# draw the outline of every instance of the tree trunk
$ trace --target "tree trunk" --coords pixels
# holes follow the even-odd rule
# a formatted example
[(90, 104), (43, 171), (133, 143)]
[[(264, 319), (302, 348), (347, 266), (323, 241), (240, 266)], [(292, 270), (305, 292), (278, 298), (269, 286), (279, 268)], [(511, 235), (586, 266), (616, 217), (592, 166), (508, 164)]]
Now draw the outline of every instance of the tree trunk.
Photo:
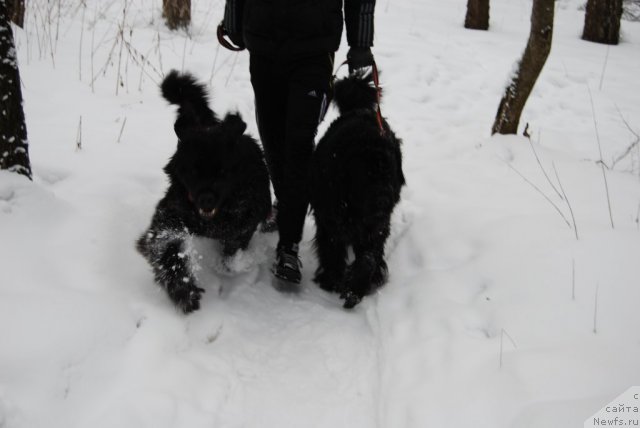
[(582, 38), (585, 40), (604, 44), (617, 45), (619, 41), (620, 23), (623, 10), (623, 0), (588, 0), (585, 15), (585, 20)]
[(24, 113), (22, 105), (22, 97), (18, 65), (7, 3), (14, 0), (0, 0), (0, 59), (0, 101), (0, 168), (19, 173), (31, 179), (31, 170), (28, 149), (27, 133)]
[(185, 28), (189, 26), (191, 19), (191, 0), (163, 0), (163, 15), (166, 21), (167, 26), (172, 30), (179, 28)]
[(9, 14), (11, 19), (15, 24), (21, 28), (24, 28), (25, 3), (25, 0), (8, 0), (7, 6), (9, 9)]
[(489, 16), (490, 0), (468, 0), (467, 9), (464, 28), (482, 30), (487, 30), (489, 27)]
[(516, 134), (521, 114), (528, 98), (545, 63), (551, 49), (553, 31), (554, 11), (554, 0), (533, 0), (530, 37), (516, 73), (507, 87), (504, 95), (500, 103), (492, 130), (492, 134), (498, 133), (503, 134)]

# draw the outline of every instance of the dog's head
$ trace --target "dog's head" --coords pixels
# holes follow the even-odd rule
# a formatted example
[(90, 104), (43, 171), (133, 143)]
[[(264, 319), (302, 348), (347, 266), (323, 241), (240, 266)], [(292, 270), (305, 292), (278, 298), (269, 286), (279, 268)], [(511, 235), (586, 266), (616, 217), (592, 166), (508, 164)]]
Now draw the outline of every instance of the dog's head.
[(222, 121), (215, 125), (206, 127), (186, 127), (176, 130), (179, 139), (177, 150), (165, 168), (172, 184), (179, 186), (183, 189), (194, 208), (203, 219), (212, 219), (224, 207), (225, 203), (234, 194), (243, 177), (242, 162), (246, 145), (241, 143), (246, 125), (238, 114), (228, 114)]
[(381, 95), (381, 90), (374, 85), (374, 77), (372, 72), (363, 71), (359, 71), (345, 78), (337, 80), (334, 85), (334, 102), (342, 115), (352, 111), (362, 109), (371, 110), (375, 110), (377, 104)]

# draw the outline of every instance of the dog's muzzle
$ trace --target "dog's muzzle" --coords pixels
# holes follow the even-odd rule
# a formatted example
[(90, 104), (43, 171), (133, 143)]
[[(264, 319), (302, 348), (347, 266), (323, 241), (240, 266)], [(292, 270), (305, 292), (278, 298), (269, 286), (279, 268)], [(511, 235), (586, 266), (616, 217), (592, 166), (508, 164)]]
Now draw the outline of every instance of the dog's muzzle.
[(208, 219), (214, 218), (218, 211), (218, 207), (216, 203), (216, 199), (214, 195), (210, 192), (206, 192), (201, 194), (195, 199), (190, 192), (188, 195), (190, 201), (194, 206), (201, 217)]

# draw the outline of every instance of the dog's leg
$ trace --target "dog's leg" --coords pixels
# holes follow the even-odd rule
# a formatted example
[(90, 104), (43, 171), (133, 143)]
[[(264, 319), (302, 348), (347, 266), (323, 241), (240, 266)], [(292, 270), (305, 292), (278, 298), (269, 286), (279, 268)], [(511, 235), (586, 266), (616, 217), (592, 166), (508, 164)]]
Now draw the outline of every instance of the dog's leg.
[(159, 232), (150, 230), (138, 240), (138, 249), (151, 264), (156, 281), (166, 292), (175, 305), (185, 313), (199, 310), (201, 295), (205, 290), (197, 286), (195, 279), (191, 273), (189, 256), (183, 251), (184, 240), (171, 231), (165, 231)]
[(255, 228), (250, 228), (236, 236), (231, 239), (226, 239), (222, 241), (222, 252), (224, 257), (227, 258), (235, 255), (238, 250), (246, 250), (253, 236)]
[(348, 309), (352, 308), (358, 304), (364, 296), (372, 293), (386, 282), (388, 272), (386, 263), (384, 259), (384, 247), (386, 240), (389, 235), (389, 219), (387, 218), (363, 228), (362, 228), (353, 247), (355, 255), (355, 260), (348, 270), (346, 277), (344, 289), (341, 296), (345, 300), (344, 307)]
[(315, 240), (316, 253), (318, 257), (319, 263), (318, 267), (315, 273), (314, 280), (323, 289), (330, 292), (342, 292), (342, 284), (346, 267), (347, 251), (347, 246), (343, 239), (338, 233), (332, 232), (320, 223), (317, 223), (317, 228)]

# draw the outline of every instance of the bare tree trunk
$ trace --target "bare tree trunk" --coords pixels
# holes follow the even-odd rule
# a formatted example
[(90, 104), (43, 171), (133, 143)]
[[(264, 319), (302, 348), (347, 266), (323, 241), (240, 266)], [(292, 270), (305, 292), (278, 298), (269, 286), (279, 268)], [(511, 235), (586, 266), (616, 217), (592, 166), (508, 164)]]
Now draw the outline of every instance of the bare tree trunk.
[(585, 15), (585, 20), (582, 38), (585, 40), (605, 44), (616, 45), (619, 43), (620, 23), (623, 10), (623, 4), (622, 0), (588, 0)]
[(524, 53), (516, 73), (507, 87), (504, 95), (500, 103), (492, 130), (492, 134), (498, 133), (503, 134), (516, 134), (521, 114), (528, 98), (545, 63), (551, 49), (553, 31), (554, 11), (554, 0), (533, 0), (530, 36)]
[(9, 9), (9, 14), (11, 19), (15, 24), (21, 28), (24, 28), (25, 3), (25, 0), (8, 0), (7, 6)]
[(489, 27), (489, 18), (490, 0), (468, 0), (467, 9), (464, 28), (482, 30), (487, 30)]
[(185, 28), (189, 26), (191, 19), (191, 0), (163, 0), (163, 15), (166, 21), (167, 26), (171, 29), (174, 30), (178, 28)]
[(9, 11), (6, 3), (14, 0), (0, 0), (0, 59), (0, 101), (0, 168), (19, 173), (31, 179), (31, 169), (28, 151), (28, 144), (26, 126), (23, 108), (19, 72), (12, 29), (11, 28)]

